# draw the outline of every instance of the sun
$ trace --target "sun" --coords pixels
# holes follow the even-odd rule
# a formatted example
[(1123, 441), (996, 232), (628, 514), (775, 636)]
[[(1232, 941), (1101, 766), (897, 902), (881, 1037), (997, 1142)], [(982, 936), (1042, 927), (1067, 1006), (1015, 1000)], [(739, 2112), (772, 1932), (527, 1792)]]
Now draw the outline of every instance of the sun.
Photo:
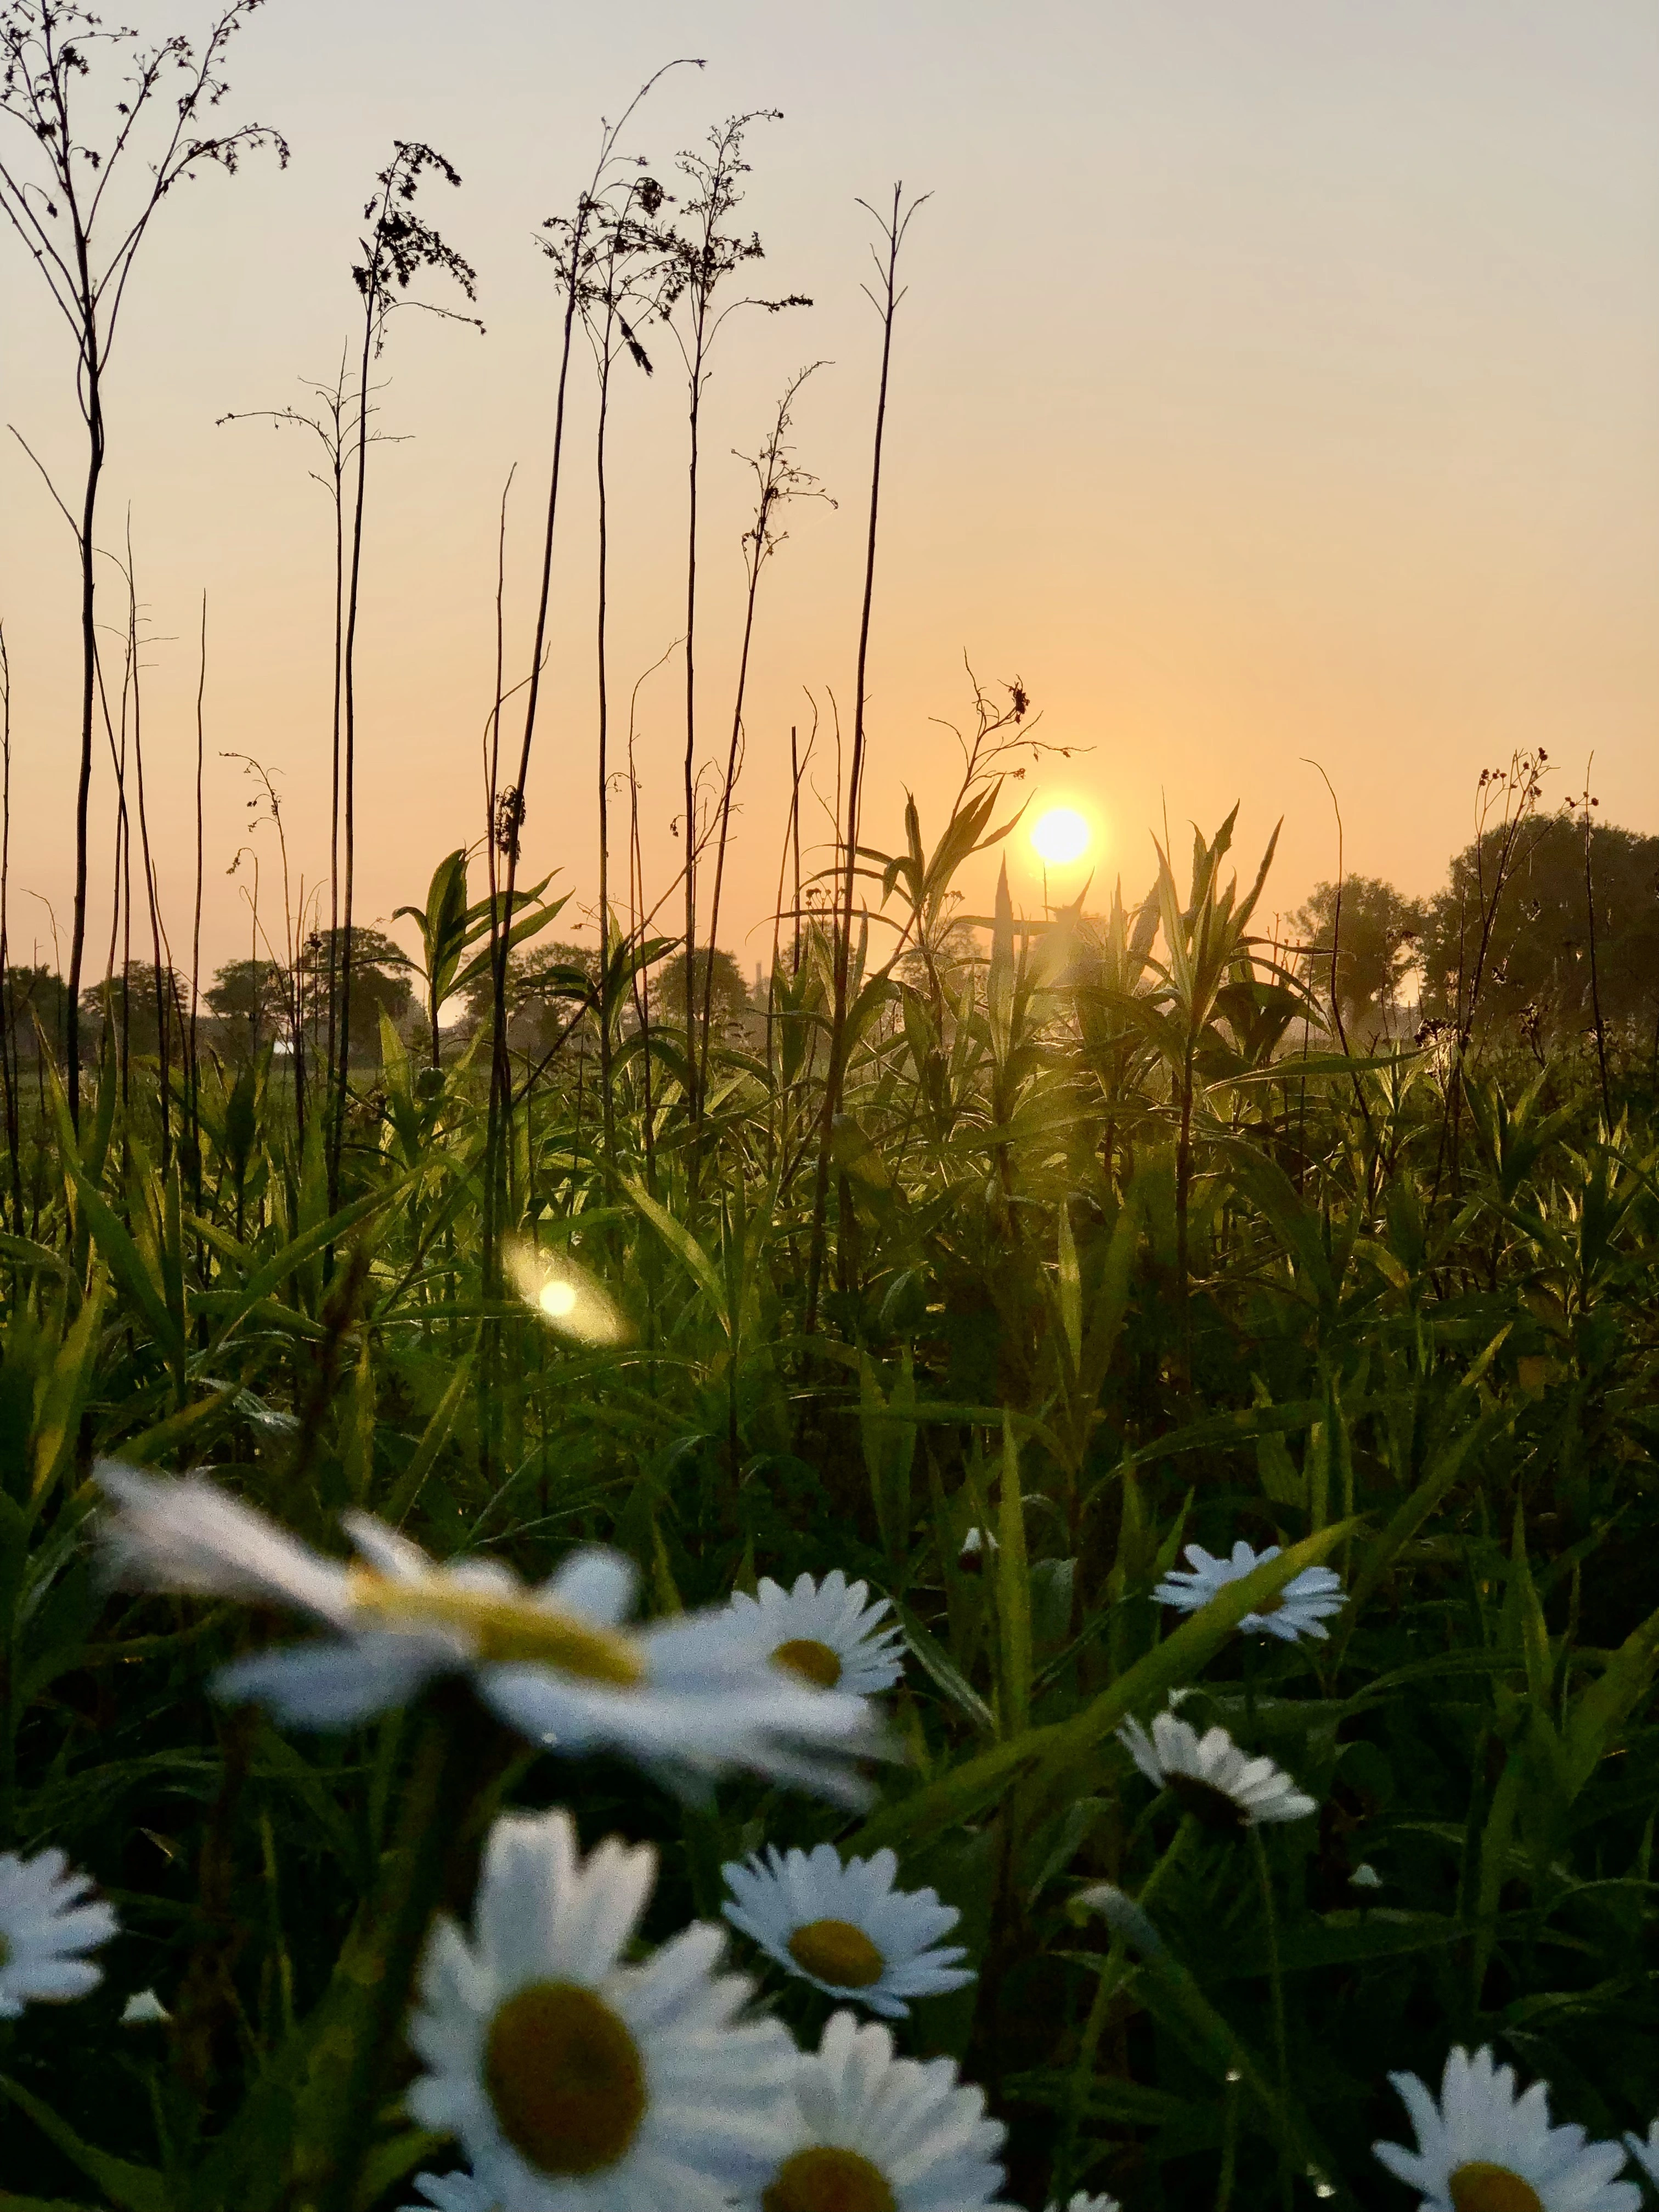
[(1035, 821), (1030, 832), (1030, 842), (1042, 862), (1048, 866), (1064, 866), (1082, 859), (1093, 840), (1091, 827), (1085, 817), (1074, 808), (1061, 806), (1048, 810)]

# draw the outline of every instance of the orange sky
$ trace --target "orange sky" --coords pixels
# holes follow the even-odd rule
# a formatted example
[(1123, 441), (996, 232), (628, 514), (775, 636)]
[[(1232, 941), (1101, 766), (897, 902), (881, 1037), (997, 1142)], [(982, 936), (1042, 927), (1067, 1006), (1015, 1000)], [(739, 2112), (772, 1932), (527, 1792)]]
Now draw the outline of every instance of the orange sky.
[[(356, 304), (347, 275), (362, 202), (395, 136), (432, 141), (465, 178), (421, 203), (477, 267), (486, 335), (412, 315), (392, 329), (381, 426), (407, 441), (373, 453), (362, 648), (360, 919), (420, 897), (436, 858), (482, 830), (477, 745), (491, 693), (495, 515), (512, 465), (508, 675), (522, 675), (550, 422), (552, 289), (534, 234), (591, 167), (599, 120), (677, 51), (709, 58), (659, 88), (629, 137), (659, 170), (727, 111), (775, 103), (786, 118), (755, 130), (746, 216), (767, 240), (763, 288), (811, 293), (812, 310), (734, 322), (721, 343), (708, 419), (704, 728), (711, 756), (728, 720), (747, 479), (730, 449), (755, 444), (788, 371), (823, 358), (797, 410), (799, 455), (840, 503), (801, 508), (764, 584), (726, 939), (751, 966), (775, 878), (792, 722), (811, 718), (804, 688), (850, 702), (877, 331), (860, 291), (867, 221), (854, 203), (902, 178), (935, 194), (914, 229), (896, 365), (871, 684), (868, 836), (895, 836), (906, 784), (936, 832), (970, 663), (988, 680), (1021, 676), (1054, 742), (1085, 749), (1019, 787), (1085, 807), (1105, 826), (1102, 865), (1144, 888), (1153, 823), (1213, 823), (1239, 797), (1243, 864), (1286, 817), (1269, 904), (1288, 912), (1336, 860), (1319, 758), (1343, 800), (1348, 866), (1430, 890), (1468, 830), (1480, 769), (1541, 742), (1572, 789), (1591, 749), (1604, 819), (1659, 827), (1659, 8), (1544, 0), (850, 0), (835, 9), (648, 0), (582, 16), (525, 0), (270, 0), (235, 48), (228, 112), (279, 124), (295, 161), (205, 179), (167, 204), (145, 249), (113, 368), (104, 542), (118, 544), (128, 508), (149, 626), (144, 726), (174, 951), (187, 942), (197, 608), (210, 595), (207, 965), (246, 949), (246, 782), (222, 750), (254, 753), (280, 775), (295, 872), (326, 862), (329, 517), (299, 438), (218, 416), (289, 403), (335, 362)], [(46, 898), (67, 931), (76, 686), (73, 544), (18, 445), (0, 449), (0, 599), (14, 679), (14, 957), (51, 956)], [(546, 711), (529, 793), (526, 866), (562, 870), (574, 916), (593, 897), (591, 404), (580, 381)], [(625, 380), (616, 428), (614, 679), (621, 692), (678, 634), (684, 530), (683, 390), (662, 347), (657, 378)], [(0, 408), (67, 485), (77, 461), (64, 338), (15, 241), (0, 238)], [(667, 672), (641, 694), (647, 863), (665, 882), (677, 863), (678, 695)], [(1017, 899), (1042, 896), (1024, 842), (1012, 849)], [(143, 1), (133, 17), (151, 33), (194, 18)], [(102, 761), (95, 853), (106, 872), (109, 777)], [(275, 842), (260, 829), (262, 900), (274, 899)]]

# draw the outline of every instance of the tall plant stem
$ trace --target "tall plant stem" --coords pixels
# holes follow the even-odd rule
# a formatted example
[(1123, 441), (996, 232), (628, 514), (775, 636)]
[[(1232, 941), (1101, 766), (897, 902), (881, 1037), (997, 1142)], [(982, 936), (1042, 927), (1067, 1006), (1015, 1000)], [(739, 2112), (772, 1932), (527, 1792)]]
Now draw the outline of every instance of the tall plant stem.
[(897, 259), (911, 220), (927, 196), (902, 207), (902, 181), (894, 184), (891, 212), (881, 223), (886, 254), (875, 253), (881, 295), (870, 295), (882, 321), (882, 338), (870, 486), (865, 569), (857, 650), (852, 760), (845, 799), (844, 862), (835, 945), (834, 1000), (811, 1227), (804, 1330), (810, 1334), (816, 1329), (826, 1238), (828, 1191), (834, 1127), (844, 1083), (848, 983), (860, 805), (866, 745), (866, 696), (878, 543), (880, 489), (894, 325), (902, 294), (896, 287)]
[(11, 702), (9, 666), (3, 628), (0, 623), (0, 1084), (3, 1084), (3, 1109), (12, 1192), (14, 1231), (20, 1236), (24, 1232), (24, 1204), (21, 1176), (20, 1112), (18, 1093), (20, 1073), (17, 1052), (15, 1014), (9, 978), (9, 941), (11, 760)]
[(202, 921), (204, 882), (204, 699), (206, 674), (208, 595), (204, 589), (202, 599), (198, 684), (195, 704), (196, 749), (194, 797), (195, 866), (191, 948), (191, 994), (186, 1053), (186, 1104), (193, 1196), (198, 1210), (202, 1194), (199, 1104), (198, 1024)]
[(599, 1070), (604, 1153), (607, 1168), (614, 1167), (616, 1138), (612, 1064), (613, 1043), (609, 984), (611, 944), (609, 858), (609, 810), (608, 526), (607, 433), (612, 358), (608, 323), (599, 354), (599, 392), (595, 451), (597, 489), (597, 604), (596, 623), (598, 857), (599, 950)]
[(1592, 848), (1592, 807), (1595, 803), (1589, 792), (1589, 779), (1594, 755), (1587, 761), (1586, 782), (1582, 811), (1583, 834), (1583, 869), (1588, 921), (1588, 944), (1594, 1029), (1600, 1086), (1605, 1124), (1609, 1139), (1613, 1134), (1613, 1119), (1606, 1046), (1606, 1033), (1599, 987), (1599, 970)]
[(356, 472), (344, 604), (343, 634), (339, 656), (343, 754), (339, 799), (343, 848), (343, 866), (337, 933), (331, 942), (331, 963), (339, 958), (338, 979), (330, 995), (339, 1006), (337, 1064), (333, 1071), (334, 1094), (328, 1157), (330, 1212), (338, 1211), (342, 1153), (348, 1101), (355, 884), (356, 650), (360, 600), (369, 404), (368, 379), (376, 326), (377, 295), (372, 289), (367, 293), (357, 392)]

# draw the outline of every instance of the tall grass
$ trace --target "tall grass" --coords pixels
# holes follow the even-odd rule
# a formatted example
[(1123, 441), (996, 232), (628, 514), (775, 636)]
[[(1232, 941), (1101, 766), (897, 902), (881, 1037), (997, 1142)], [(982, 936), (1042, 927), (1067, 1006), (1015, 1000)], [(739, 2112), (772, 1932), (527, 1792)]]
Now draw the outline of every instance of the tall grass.
[[(11, 1166), (12, 1230), (0, 1238), (0, 1848), (59, 1844), (115, 1901), (123, 1922), (102, 1990), (73, 2008), (0, 2023), (0, 2205), (101, 2201), (133, 2212), (398, 2202), (407, 2176), (444, 2147), (401, 2114), (400, 2018), (433, 1906), (465, 1902), (489, 1811), (504, 1804), (571, 1803), (590, 1840), (612, 1827), (663, 1854), (654, 1932), (719, 1910), (721, 1865), (763, 1840), (890, 1847), (959, 1913), (969, 1988), (921, 2002), (899, 2033), (908, 2049), (948, 2056), (982, 2085), (1008, 2130), (1009, 2195), (1035, 2208), (1086, 2187), (1133, 2209), (1389, 2202), (1369, 2146), (1394, 2128), (1386, 2075), (1485, 2041), (1553, 2083), (1559, 2108), (1596, 2135), (1646, 2124), (1652, 2111), (1659, 1132), (1639, 1065), (1598, 1020), (1595, 1055), (1561, 1049), (1540, 1069), (1475, 1020), (1492, 913), (1472, 915), (1451, 1034), (1366, 1057), (1326, 1031), (1322, 953), (1289, 952), (1255, 933), (1273, 846), (1243, 889), (1231, 871), (1234, 818), (1196, 836), (1189, 870), (1161, 848), (1150, 897), (1016, 918), (1005, 876), (988, 915), (962, 911), (961, 874), (1015, 814), (1011, 746), (1031, 743), (1023, 686), (979, 695), (946, 806), (911, 799), (891, 851), (862, 818), (883, 441), (900, 253), (912, 204), (883, 216), (876, 303), (882, 320), (851, 769), (813, 894), (794, 734), (771, 972), (762, 1005), (723, 1024), (713, 993), (721, 865), (741, 761), (744, 697), (703, 808), (688, 690), (683, 868), (659, 893), (640, 867), (630, 731), (627, 913), (602, 850), (600, 951), (550, 984), (556, 1027), (515, 1043), (514, 957), (550, 927), (562, 901), (517, 879), (560, 500), (565, 377), (581, 322), (592, 332), (601, 388), (653, 305), (679, 318), (694, 496), (714, 289), (746, 257), (720, 233), (741, 173), (742, 118), (688, 161), (692, 198), (674, 220), (659, 188), (617, 185), (615, 131), (575, 216), (551, 233), (563, 318), (530, 685), (514, 784), (490, 771), (478, 846), (444, 858), (413, 923), (424, 1036), (351, 1065), (351, 609), (356, 525), (342, 522), (341, 923), (300, 986), (304, 929), (289, 927), (289, 1042), (317, 1045), (328, 1079), (307, 1094), (300, 1054), (240, 1058), (158, 1008), (158, 1051), (105, 1022), (94, 1069), (9, 1025), (1, 1061)], [(538, 1579), (580, 1541), (629, 1554), (661, 1615), (833, 1567), (866, 1579), (891, 1603), (907, 1657), (892, 1706), (901, 1755), (866, 1814), (805, 1806), (757, 1784), (688, 1803), (598, 1756), (551, 1771), (430, 1701), (321, 1739), (290, 1737), (251, 1709), (217, 1706), (207, 1675), (269, 1626), (217, 1601), (112, 1593), (95, 1576), (94, 1468), (204, 1467), (305, 1539), (331, 1547), (343, 1509), (366, 1510), (442, 1560), (491, 1559)], [(1211, 1832), (1138, 1776), (1117, 1732), (1180, 1692), (1182, 1715), (1281, 1763), (1316, 1814), (1249, 1838)], [(405, 185), (436, 156), (401, 147), (380, 182), (356, 398), (325, 404), (337, 503), (354, 460), (360, 514), (374, 347), (406, 246), (419, 264), (471, 277), (435, 234), (407, 225)], [(1153, 1589), (1195, 1543), (1283, 1554), (1183, 1626)], [(1319, 1560), (1344, 1592), (1327, 1640), (1238, 1632), (1244, 1608)], [(620, 1318), (584, 1342), (511, 1293), (504, 1255), (563, 1268)], [(758, 465), (748, 622), (780, 501), (805, 485), (788, 454), (790, 387)], [(1536, 803), (1534, 764), (1493, 799), (1505, 830)], [(828, 2008), (805, 1986), (775, 1992), (809, 2033)], [(687, 538), (689, 687), (695, 675), (697, 527)], [(684, 1006), (651, 998), (651, 974), (678, 951)], [(160, 1992), (165, 2026), (121, 2026), (123, 2002)], [(712, 835), (716, 877), (705, 917), (696, 902), (699, 841)], [(469, 1035), (441, 1026), (461, 992), (483, 1007)], [(603, 744), (610, 744), (605, 634), (597, 636)], [(679, 941), (655, 933), (663, 900), (681, 897)]]

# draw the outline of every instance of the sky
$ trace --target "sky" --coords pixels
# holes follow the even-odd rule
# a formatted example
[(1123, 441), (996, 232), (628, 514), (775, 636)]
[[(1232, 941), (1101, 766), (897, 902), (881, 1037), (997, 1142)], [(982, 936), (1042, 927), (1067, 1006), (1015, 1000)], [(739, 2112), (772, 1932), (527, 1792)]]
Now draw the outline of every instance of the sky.
[[(1238, 801), (1242, 869), (1284, 822), (1266, 910), (1287, 915), (1339, 860), (1327, 771), (1342, 808), (1345, 866), (1428, 893), (1472, 832), (1480, 771), (1543, 745), (1559, 798), (1591, 781), (1605, 819), (1659, 829), (1659, 0), (847, 0), (833, 9), (728, 0), (576, 11), (526, 0), (268, 0), (233, 46), (222, 119), (276, 125), (293, 156), (204, 176), (166, 202), (138, 258), (112, 364), (101, 544), (131, 550), (143, 621), (143, 712), (152, 839), (174, 954), (190, 937), (199, 627), (207, 595), (205, 969), (252, 949), (256, 860), (261, 927), (281, 940), (283, 854), (242, 759), (257, 758), (281, 792), (293, 906), (327, 869), (331, 536), (306, 434), (222, 416), (294, 405), (335, 369), (358, 313), (349, 275), (363, 203), (396, 138), (431, 143), (464, 180), (423, 186), (419, 206), (477, 270), (479, 331), (434, 315), (393, 318), (369, 463), (360, 667), (359, 919), (390, 927), (447, 851), (483, 834), (482, 734), (494, 696), (497, 538), (506, 483), (506, 680), (526, 673), (557, 356), (557, 297), (537, 235), (592, 171), (602, 125), (665, 61), (704, 58), (660, 82), (623, 137), (673, 189), (675, 156), (727, 114), (756, 109), (741, 222), (765, 241), (755, 290), (811, 295), (811, 308), (733, 315), (719, 338), (703, 430), (700, 751), (714, 761), (730, 733), (752, 453), (791, 372), (818, 362), (794, 412), (795, 457), (833, 499), (799, 503), (761, 586), (722, 939), (749, 970), (767, 950), (789, 786), (790, 730), (821, 726), (811, 777), (834, 794), (834, 713), (850, 732), (880, 330), (866, 298), (872, 201), (927, 192), (906, 243), (892, 370), (868, 687), (867, 842), (890, 849), (911, 789), (929, 842), (943, 826), (974, 688), (1020, 682), (1053, 753), (1025, 757), (1009, 804), (1077, 805), (1096, 826), (1091, 858), (1049, 891), (1145, 890), (1165, 822), (1179, 851)], [(0, 235), (0, 422), (1, 612), (11, 667), (13, 957), (67, 955), (78, 676), (74, 544), (20, 437), (72, 501), (80, 455), (67, 337), (17, 241)], [(590, 939), (595, 890), (593, 379), (577, 360), (544, 708), (527, 790), (524, 867), (571, 895), (558, 931)], [(621, 703), (681, 634), (686, 522), (684, 384), (670, 337), (647, 332), (656, 374), (624, 377), (612, 421), (612, 684)], [(653, 897), (674, 878), (684, 695), (669, 661), (636, 694), (641, 842)], [(1043, 884), (1023, 824), (1006, 846), (1016, 902), (1037, 911)], [(128, 2), (147, 36), (203, 25), (188, 0)], [(94, 877), (106, 882), (114, 817), (106, 753), (94, 793)], [(105, 562), (103, 618), (122, 629), (125, 586)], [(88, 962), (100, 973), (110, 921), (97, 894)], [(963, 877), (969, 908), (989, 903), (994, 860)]]

